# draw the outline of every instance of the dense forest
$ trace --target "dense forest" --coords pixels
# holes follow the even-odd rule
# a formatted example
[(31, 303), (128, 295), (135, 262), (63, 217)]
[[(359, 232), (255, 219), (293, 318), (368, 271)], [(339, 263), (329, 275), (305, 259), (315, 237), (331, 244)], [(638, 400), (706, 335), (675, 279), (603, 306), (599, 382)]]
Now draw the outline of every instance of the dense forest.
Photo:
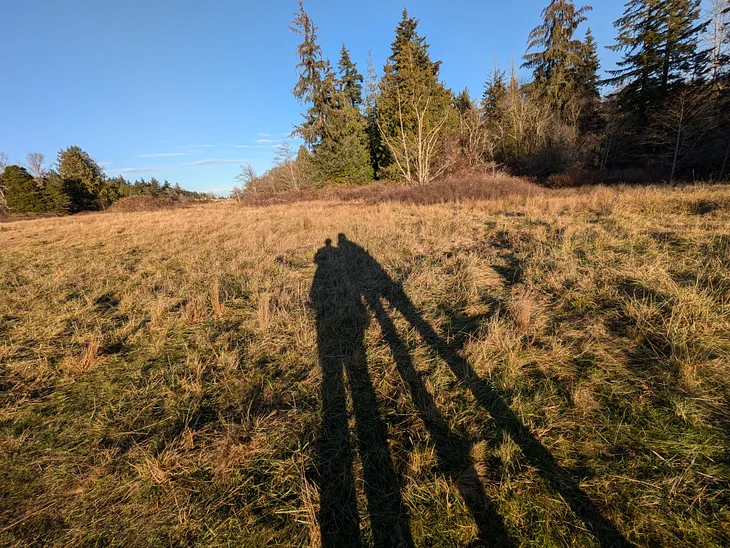
[(519, 77), (517, 67), (496, 67), (487, 77), (481, 98), (448, 89), (439, 76), (441, 62), (431, 59), (426, 38), (418, 33), (418, 21), (405, 10), (395, 32), (390, 54), (379, 77), (371, 61), (364, 77), (343, 44), (335, 69), (318, 44), (317, 28), (301, 3), (290, 28), (302, 39), (297, 49), (299, 78), (291, 92), (306, 109), (293, 134), (305, 142), (295, 154), (287, 143), (278, 151), (273, 168), (260, 176), (249, 166), (242, 167), (239, 192), (299, 189), (335, 184), (364, 184), (376, 179), (400, 180), (418, 186), (453, 172), (502, 169), (555, 186), (595, 182), (633, 182), (725, 179), (730, 171), (730, 0), (628, 0), (623, 16), (615, 22), (616, 42), (604, 46), (623, 54), (616, 67), (602, 74), (598, 46), (588, 26), (591, 6), (578, 7), (570, 0), (552, 0), (541, 14), (541, 23), (529, 35), (521, 67), (532, 72), (528, 82)]
[(40, 153), (28, 153), (25, 166), (7, 164), (7, 156), (0, 152), (0, 215), (12, 214), (46, 213), (63, 214), (104, 209), (122, 198), (142, 195), (173, 200), (189, 199), (196, 200), (207, 198), (205, 194), (184, 190), (178, 184), (172, 185), (166, 181), (162, 183), (153, 178), (148, 181), (142, 179), (131, 182), (120, 176), (111, 178), (106, 176), (101, 166), (78, 146), (72, 146), (58, 152), (55, 169), (46, 169), (44, 155)]

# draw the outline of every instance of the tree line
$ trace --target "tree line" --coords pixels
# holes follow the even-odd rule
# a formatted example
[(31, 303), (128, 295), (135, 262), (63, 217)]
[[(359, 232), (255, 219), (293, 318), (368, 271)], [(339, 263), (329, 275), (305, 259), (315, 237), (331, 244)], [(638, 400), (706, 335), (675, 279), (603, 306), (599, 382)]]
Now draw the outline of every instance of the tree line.
[(0, 214), (15, 213), (52, 213), (63, 214), (87, 211), (102, 210), (121, 198), (140, 195), (176, 199), (185, 198), (198, 200), (207, 197), (200, 193), (184, 190), (178, 184), (172, 185), (166, 181), (162, 183), (153, 178), (148, 181), (141, 179), (131, 182), (121, 176), (107, 177), (100, 165), (78, 146), (72, 146), (59, 151), (54, 169), (45, 169), (45, 156), (40, 153), (28, 153), (25, 166), (7, 164), (7, 156), (0, 152)]
[(456, 94), (439, 77), (441, 62), (431, 58), (425, 37), (418, 33), (418, 20), (404, 10), (380, 77), (370, 60), (364, 77), (343, 45), (335, 68), (324, 55), (318, 41), (317, 28), (301, 2), (290, 28), (302, 39), (297, 49), (298, 80), (291, 92), (306, 109), (293, 134), (305, 142), (295, 154), (287, 143), (279, 150), (272, 169), (259, 176), (247, 165), (239, 176), (244, 191), (298, 189), (333, 184), (362, 184), (377, 179), (399, 179), (411, 184), (425, 184), (448, 173), (468, 168), (477, 170), (504, 169), (556, 184), (589, 176), (594, 180), (627, 179), (633, 172), (638, 180), (667, 180), (694, 177), (724, 179), (730, 170), (730, 0), (628, 0), (623, 15), (615, 22), (616, 40), (605, 47), (623, 54), (616, 67), (602, 76), (598, 45), (589, 27), (580, 35), (592, 9), (589, 5), (577, 7), (572, 0), (551, 0), (542, 12), (540, 24), (529, 34), (522, 67), (531, 71), (530, 79), (522, 81), (514, 64), (506, 69), (496, 66), (486, 79), (482, 96), (474, 99), (466, 89)]

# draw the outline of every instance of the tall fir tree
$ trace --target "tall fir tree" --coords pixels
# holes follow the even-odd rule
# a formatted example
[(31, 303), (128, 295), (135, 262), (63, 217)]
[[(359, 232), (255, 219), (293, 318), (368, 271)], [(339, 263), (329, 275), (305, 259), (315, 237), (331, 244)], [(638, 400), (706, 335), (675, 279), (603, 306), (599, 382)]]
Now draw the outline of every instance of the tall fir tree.
[(616, 41), (609, 49), (625, 52), (623, 58), (618, 64), (619, 68), (609, 71), (612, 77), (606, 82), (623, 86), (619, 93), (619, 105), (624, 110), (638, 115), (640, 120), (645, 120), (649, 110), (657, 105), (666, 98), (672, 86), (693, 75), (703, 61), (699, 47), (700, 34), (708, 23), (700, 21), (701, 0), (628, 0), (624, 14), (613, 24), (618, 30)]
[(340, 59), (338, 63), (340, 88), (342, 92), (347, 98), (352, 106), (359, 107), (363, 102), (362, 92), (364, 77), (359, 73), (355, 64), (352, 60), (348, 51), (343, 43), (340, 55)]
[(403, 177), (409, 182), (426, 183), (441, 173), (449, 162), (448, 157), (452, 138), (456, 140), (458, 129), (458, 116), (453, 106), (452, 95), (438, 79), (440, 61), (431, 61), (425, 37), (420, 36), (417, 30), (418, 20), (409, 16), (407, 10), (404, 10), (391, 47), (392, 53), (384, 68), (384, 74), (379, 85), (377, 104), (377, 121), (381, 136), (388, 148), (391, 165), (385, 166), (388, 177)]
[(310, 149), (320, 143), (324, 135), (325, 113), (328, 99), (333, 90), (329, 88), (333, 83), (334, 79), (328, 62), (323, 58), (321, 48), (317, 41), (317, 29), (310, 16), (306, 13), (302, 0), (299, 1), (299, 9), (290, 27), (293, 32), (302, 37), (302, 41), (297, 48), (299, 79), (292, 90), (293, 94), (303, 105), (307, 105), (307, 110), (304, 116), (304, 120), (296, 129), (296, 133), (301, 136)]
[(586, 55), (587, 45), (574, 37), (579, 25), (587, 20), (585, 14), (592, 9), (589, 5), (576, 8), (572, 0), (552, 0), (542, 13), (542, 23), (531, 31), (528, 40), (528, 51), (525, 55), (523, 67), (533, 69), (533, 81), (532, 87), (537, 90), (538, 94), (545, 97), (556, 110), (560, 111), (578, 90), (576, 77)]
[(304, 39), (297, 49), (299, 56), (299, 80), (292, 90), (295, 97), (308, 106), (304, 122), (297, 127), (296, 131), (304, 140), (312, 154), (311, 163), (315, 168), (315, 178), (321, 181), (344, 182), (363, 182), (373, 178), (368, 151), (366, 121), (358, 107), (361, 102), (362, 78), (344, 46), (339, 66), (343, 73), (343, 78), (339, 81), (327, 58), (323, 57), (321, 48), (317, 42), (317, 29), (300, 0), (298, 11), (290, 28)]
[(373, 179), (373, 174), (368, 145), (367, 120), (358, 107), (352, 104), (351, 97), (343, 91), (339, 91), (334, 94), (326, 108), (326, 117), (325, 136), (315, 149), (312, 158), (312, 162), (315, 168), (317, 178), (323, 182), (346, 183), (363, 183)]
[(502, 103), (507, 95), (507, 84), (505, 78), (506, 72), (495, 66), (494, 71), (489, 75), (484, 88), (484, 92), (482, 98), (482, 106), (485, 116), (488, 120), (497, 117)]
[(391, 68), (391, 73), (395, 75), (408, 70), (409, 65), (414, 65), (418, 70), (431, 73), (437, 79), (440, 68), (441, 61), (432, 62), (428, 53), (429, 45), (424, 37), (419, 36), (417, 28), (419, 20), (409, 16), (407, 9), (403, 9), (402, 18), (396, 29), (396, 37), (391, 47), (392, 51), (385, 69)]
[(585, 35), (583, 53), (579, 64), (576, 68), (575, 80), (577, 88), (579, 92), (590, 98), (600, 98), (600, 93), (599, 85), (600, 79), (599, 75), (600, 67), (600, 62), (597, 44), (590, 28), (588, 28)]

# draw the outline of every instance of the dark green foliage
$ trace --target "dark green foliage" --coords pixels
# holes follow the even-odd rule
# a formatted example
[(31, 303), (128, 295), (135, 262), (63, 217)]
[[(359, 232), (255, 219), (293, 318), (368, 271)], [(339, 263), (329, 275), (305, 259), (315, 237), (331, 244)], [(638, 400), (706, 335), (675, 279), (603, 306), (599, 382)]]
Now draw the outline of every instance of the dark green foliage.
[(488, 119), (497, 116), (499, 111), (499, 106), (505, 99), (507, 95), (507, 86), (505, 80), (505, 72), (495, 67), (494, 72), (489, 76), (485, 86), (482, 101), (482, 105), (485, 115)]
[(471, 98), (467, 87), (455, 97), (453, 102), (454, 108), (458, 111), (460, 115), (463, 115), (469, 111), (473, 106)]
[(582, 91), (578, 82), (579, 72), (587, 66), (585, 62), (589, 54), (588, 50), (590, 46), (574, 38), (575, 33), (580, 24), (587, 20), (585, 14), (592, 9), (588, 5), (577, 9), (571, 0), (552, 0), (542, 13), (543, 22), (530, 33), (528, 40), (528, 52), (524, 55), (525, 62), (523, 66), (533, 70), (533, 86), (542, 97), (560, 111), (575, 93)]
[(70, 212), (72, 203), (70, 194), (66, 182), (62, 179), (58, 173), (54, 171), (50, 171), (46, 176), (44, 190), (44, 197), (48, 211), (62, 214)]
[(314, 147), (322, 141), (325, 129), (325, 109), (330, 96), (334, 91), (334, 78), (328, 61), (323, 58), (321, 48), (317, 42), (317, 28), (304, 9), (303, 2), (299, 1), (299, 10), (290, 28), (298, 35), (302, 37), (302, 41), (297, 50), (299, 57), (297, 68), (299, 72), (299, 78), (292, 91), (293, 95), (303, 104), (307, 104), (308, 108), (304, 116), (304, 120), (296, 129), (296, 133), (301, 136), (309, 147)]
[(315, 149), (313, 156), (313, 163), (317, 172), (318, 178), (337, 183), (354, 183), (363, 182), (373, 179), (373, 174), (368, 147), (367, 121), (358, 108), (351, 103), (351, 98), (344, 91), (335, 94), (326, 110), (327, 130), (325, 137)]
[(312, 165), (315, 169), (314, 179), (339, 183), (363, 182), (372, 179), (372, 171), (368, 149), (367, 123), (358, 106), (362, 103), (362, 78), (344, 45), (338, 65), (342, 77), (338, 80), (328, 60), (323, 57), (321, 49), (317, 42), (316, 27), (300, 1), (299, 10), (290, 28), (302, 38), (302, 43), (297, 47), (299, 79), (293, 90), (294, 96), (308, 107), (304, 115), (304, 120), (296, 129), (296, 133), (302, 137), (312, 154)]
[(104, 184), (104, 174), (102, 169), (87, 153), (77, 146), (72, 146), (59, 151), (57, 158), (58, 171), (66, 186), (71, 200), (70, 210), (74, 212), (99, 209), (109, 205), (102, 196), (102, 191)]
[(161, 184), (154, 178), (148, 182), (143, 179), (130, 183), (120, 176), (113, 178), (107, 178), (100, 166), (84, 151), (75, 145), (58, 153), (58, 171), (45, 171), (40, 179), (34, 179), (24, 168), (17, 166), (9, 166), (0, 177), (0, 204), (5, 209), (4, 199), (7, 199), (7, 213), (32, 213), (51, 212), (59, 214), (72, 213), (103, 208), (124, 197), (140, 195), (146, 195), (154, 197), (165, 197), (177, 200), (182, 198), (194, 200), (205, 199), (205, 194), (183, 190), (179, 185), (172, 186), (166, 181)]
[(608, 71), (613, 76), (607, 82), (624, 86), (619, 93), (619, 104), (625, 110), (636, 114), (644, 120), (650, 109), (660, 104), (669, 93), (671, 87), (697, 72), (703, 58), (699, 49), (699, 38), (708, 22), (700, 22), (701, 0), (630, 0), (622, 17), (613, 24), (618, 30), (616, 41), (609, 49), (624, 52), (624, 57), (618, 64), (619, 69)]
[(33, 213), (46, 211), (46, 206), (43, 197), (43, 193), (32, 176), (27, 172), (25, 168), (15, 165), (9, 165), (4, 171), (1, 176), (5, 190), (8, 212), (13, 213)]
[(359, 73), (355, 64), (351, 59), (349, 52), (343, 44), (341, 51), (341, 55), (338, 66), (340, 77), (340, 90), (347, 98), (353, 107), (359, 107), (363, 102), (362, 92), (363, 88), (363, 76)]
[(600, 61), (598, 55), (597, 44), (589, 27), (586, 32), (584, 43), (583, 52), (580, 63), (576, 68), (575, 82), (578, 90), (587, 97), (600, 98), (599, 79)]
[(409, 65), (414, 64), (419, 70), (432, 73), (437, 79), (441, 61), (432, 62), (428, 52), (429, 45), (424, 37), (419, 36), (417, 29), (418, 19), (409, 16), (407, 9), (403, 9), (401, 21), (396, 29), (396, 37), (391, 47), (392, 53), (388, 61), (392, 73), (397, 74), (407, 70)]
[[(387, 170), (386, 176), (404, 178), (409, 181), (427, 182), (434, 173), (429, 167), (434, 161), (438, 165), (438, 157), (448, 156), (451, 140), (458, 130), (452, 94), (438, 79), (440, 61), (431, 61), (425, 37), (421, 37), (417, 31), (418, 20), (409, 16), (405, 9), (396, 30), (396, 36), (391, 47), (392, 53), (384, 68), (384, 74), (379, 83), (376, 104), (376, 118), (381, 137), (388, 147), (391, 164), (385, 165), (381, 163), (379, 167)], [(427, 160), (420, 145), (433, 131), (440, 134)]]

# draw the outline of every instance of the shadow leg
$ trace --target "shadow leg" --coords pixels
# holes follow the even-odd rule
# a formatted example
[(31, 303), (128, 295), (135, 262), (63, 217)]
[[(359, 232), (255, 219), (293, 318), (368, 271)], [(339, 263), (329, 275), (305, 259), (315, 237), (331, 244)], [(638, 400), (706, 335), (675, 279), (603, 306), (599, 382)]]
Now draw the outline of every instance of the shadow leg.
[(360, 546), (359, 521), (353, 471), (353, 452), (349, 438), (345, 393), (343, 364), (341, 358), (327, 355), (327, 345), (320, 342), (320, 361), (323, 375), (322, 384), (322, 425), (318, 448), (318, 461), (317, 465), (320, 490), (320, 502), (319, 521), (323, 548), (332, 548)]
[(408, 349), (398, 335), (394, 324), (383, 307), (379, 298), (371, 295), (366, 299), (381, 327), (383, 337), (389, 346), (400, 374), (409, 389), (412, 400), (433, 441), (442, 471), (455, 482), (479, 530), (479, 540), (482, 545), (505, 547), (513, 545), (506, 527), (494, 504), (488, 498), (471, 459), (469, 442), (451, 431), (446, 421), (439, 411), (431, 395), (423, 384), (414, 366)]
[(346, 365), (353, 402), (358, 441), (358, 449), (362, 462), (365, 493), (376, 547), (403, 547), (408, 548), (413, 546), (408, 515), (401, 499), (401, 484), (395, 471), (389, 449), (387, 437), (387, 428), (379, 413), (377, 398), (367, 367), (364, 348), (361, 343)]
[(538, 469), (543, 477), (563, 498), (575, 513), (595, 536), (603, 548), (633, 546), (621, 533), (611, 521), (604, 517), (592, 501), (583, 491), (576, 480), (560, 466), (548, 450), (520, 420), (494, 386), (479, 377), (468, 362), (446, 343), (424, 319), (398, 284), (391, 282), (386, 297), (419, 333), (424, 340), (440, 358), (446, 362), (457, 379), (469, 389), (475, 398), (490, 414), (500, 428), (518, 444), (528, 463)]

